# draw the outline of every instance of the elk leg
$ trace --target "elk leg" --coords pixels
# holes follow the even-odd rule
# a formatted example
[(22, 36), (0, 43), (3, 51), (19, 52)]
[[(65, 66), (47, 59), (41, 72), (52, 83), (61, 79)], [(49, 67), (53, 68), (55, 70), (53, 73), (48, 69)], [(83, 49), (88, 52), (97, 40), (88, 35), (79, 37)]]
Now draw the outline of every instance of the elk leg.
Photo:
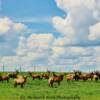
[(23, 88), (23, 84), (21, 84), (21, 88)]
[(60, 85), (60, 81), (58, 81), (58, 85)]
[(42, 80), (42, 77), (39, 77), (39, 80)]
[(40, 79), (42, 78), (38, 77), (39, 80), (42, 80)]
[(35, 79), (33, 78), (32, 78), (33, 80)]
[(51, 87), (53, 87), (53, 82), (51, 82)]
[(53, 83), (51, 83), (51, 87), (53, 87)]
[(14, 83), (14, 87), (17, 87), (17, 83)]
[(9, 82), (9, 79), (7, 79), (7, 82)]
[(95, 78), (96, 83), (98, 80), (98, 78)]

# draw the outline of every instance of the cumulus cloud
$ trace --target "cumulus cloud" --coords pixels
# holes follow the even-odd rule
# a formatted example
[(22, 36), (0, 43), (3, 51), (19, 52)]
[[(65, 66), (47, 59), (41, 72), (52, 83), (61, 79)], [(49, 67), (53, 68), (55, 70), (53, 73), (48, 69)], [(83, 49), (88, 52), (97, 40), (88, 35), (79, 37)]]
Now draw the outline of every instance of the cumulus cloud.
[[(94, 49), (90, 50), (92, 49), (88, 47), (87, 48), (81, 47), (57, 47), (59, 46), (55, 47), (57, 46), (53, 47), (52, 46), (53, 54), (51, 57), (51, 58), (56, 59), (57, 59), (61, 60), (66, 59), (66, 61), (69, 59), (77, 59), (81, 57), (85, 57), (92, 56), (94, 52)], [(58, 62), (59, 64), (59, 61)]]
[(89, 36), (90, 40), (100, 40), (100, 22), (98, 23), (97, 23), (94, 25), (90, 27), (90, 32)]
[(0, 20), (0, 55), (2, 56), (15, 55), (15, 49), (17, 46), (19, 39), (20, 36), (24, 34), (29, 32), (30, 31), (27, 27), (27, 26), (22, 23), (19, 23), (15, 22), (8, 17), (1, 17)]
[[(100, 52), (99, 49), (100, 48), (99, 45), (100, 33), (99, 29), (100, 25), (99, 26), (100, 20), (100, 0), (85, 0), (87, 1), (81, 0), (55, 0), (56, 3), (58, 7), (64, 11), (66, 15), (65, 18), (63, 18), (59, 16), (55, 16), (52, 21), (53, 25), (58, 32), (61, 33), (61, 37), (55, 39), (52, 49), (53, 51), (53, 53), (51, 57), (50, 62), (55, 63), (55, 62), (58, 63), (62, 62), (62, 64), (66, 63), (66, 66), (70, 64), (68, 63), (71, 62), (72, 66), (76, 63), (79, 67), (80, 69), (82, 68), (87, 70), (90, 66), (93, 71), (92, 67), (95, 68), (97, 68), (99, 62), (100, 61), (96, 60), (100, 58), (98, 56)], [(85, 67), (83, 66), (87, 66), (87, 68)]]
[(16, 66), (23, 65), (27, 67), (28, 66), (33, 66), (34, 63), (41, 64), (41, 63), (46, 64), (48, 63), (48, 59), (51, 53), (51, 46), (54, 40), (54, 36), (50, 33), (41, 33), (37, 34), (33, 33), (32, 35), (32, 33), (27, 37), (24, 35), (28, 32), (30, 32), (30, 30), (25, 24), (21, 23), (14, 22), (14, 21), (7, 17), (2, 17), (4, 18), (0, 18), (0, 23), (1, 21), (0, 26), (0, 51), (1, 51), (0, 55), (1, 60), (1, 64), (5, 64), (7, 66), (14, 66), (14, 65)]
[[(30, 69), (34, 70), (33, 65), (36, 64), (34, 65), (39, 65), (40, 67), (38, 69), (42, 66), (43, 67), (44, 64), (44, 66), (48, 65), (48, 59), (52, 53), (51, 51), (51, 47), (54, 40), (54, 36), (50, 33), (45, 33), (41, 34), (43, 33), (38, 34), (32, 33), (34, 34), (29, 35), (29, 37), (21, 36), (19, 38), (18, 47), (17, 45), (16, 51), (16, 55), (12, 56), (11, 55), (9, 56), (4, 56), (0, 57), (1, 61), (0, 59), (0, 63), (5, 65), (6, 66), (13, 66), (15, 67), (10, 67), (9, 70), (12, 70), (19, 69), (20, 66), (24, 68), (22, 68), (24, 71)], [(46, 66), (45, 68), (41, 68), (45, 70), (47, 67)], [(4, 68), (6, 69), (9, 67)]]
[[(87, 43), (91, 43), (92, 45), (91, 39), (88, 37), (94, 38), (98, 37), (99, 33), (100, 32), (96, 31), (96, 35), (93, 35), (93, 34), (95, 30), (94, 30), (93, 26), (95, 25), (95, 29), (99, 27), (100, 26), (96, 24), (100, 22), (99, 16), (100, 18), (100, 1), (98, 0), (85, 0), (87, 1), (81, 0), (55, 0), (58, 7), (64, 11), (65, 11), (66, 15), (66, 16), (67, 17), (63, 18), (57, 16), (53, 18), (53, 24), (57, 31), (61, 33), (62, 36), (66, 37), (65, 43), (68, 44), (79, 44), (81, 41), (81, 44), (84, 44), (84, 41), (86, 41), (85, 45)], [(97, 39), (94, 40), (97, 41)], [(92, 27), (93, 29), (91, 29)], [(93, 32), (90, 32), (91, 31)]]
[(19, 44), (16, 50), (16, 54), (20, 56), (27, 56), (28, 58), (32, 58), (34, 62), (34, 60), (39, 60), (40, 63), (40, 60), (44, 61), (50, 56), (51, 50), (50, 51), (53, 41), (54, 41), (54, 37), (51, 33), (45, 34), (34, 34), (36, 33), (32, 34), (27, 38), (21, 37), (19, 43)]
[(27, 25), (25, 25), (21, 23), (17, 23), (13, 22), (10, 18), (6, 17), (2, 17), (4, 18), (0, 18), (0, 35), (7, 34), (9, 33), (9, 35), (12, 31), (14, 34), (14, 32), (22, 34), (20, 33), (24, 33), (23, 32), (28, 30), (26, 26)]

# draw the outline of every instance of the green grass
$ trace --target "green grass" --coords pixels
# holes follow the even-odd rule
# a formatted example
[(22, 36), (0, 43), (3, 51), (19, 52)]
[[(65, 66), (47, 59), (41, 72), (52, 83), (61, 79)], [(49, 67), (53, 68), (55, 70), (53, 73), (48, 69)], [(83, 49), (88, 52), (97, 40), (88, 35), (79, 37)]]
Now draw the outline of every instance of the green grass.
[[(72, 82), (67, 82), (65, 79), (62, 81), (60, 86), (57, 86), (56, 83), (54, 88), (49, 87), (48, 84), (48, 80), (42, 79), (44, 80), (37, 80), (39, 79), (33, 80), (30, 78), (28, 78), (27, 82), (24, 87), (25, 88), (20, 88), (20, 86), (19, 86), (16, 88), (14, 88), (13, 84), (13, 80), (9, 80), (11, 81), (8, 83), (6, 81), (2, 83), (1, 81), (0, 84), (0, 100), (37, 100), (36, 98), (34, 99), (34, 97), (40, 97), (42, 98), (38, 100), (77, 100), (79, 99), (62, 99), (60, 98), (58, 99), (58, 96), (63, 97), (65, 96), (66, 98), (74, 96), (79, 96), (80, 98), (80, 100), (100, 100), (100, 82), (90, 81), (90, 80), (86, 82), (81, 81), (77, 82), (76, 81)], [(51, 98), (47, 99), (46, 96), (53, 97), (55, 97), (55, 99), (54, 98), (50, 99)]]

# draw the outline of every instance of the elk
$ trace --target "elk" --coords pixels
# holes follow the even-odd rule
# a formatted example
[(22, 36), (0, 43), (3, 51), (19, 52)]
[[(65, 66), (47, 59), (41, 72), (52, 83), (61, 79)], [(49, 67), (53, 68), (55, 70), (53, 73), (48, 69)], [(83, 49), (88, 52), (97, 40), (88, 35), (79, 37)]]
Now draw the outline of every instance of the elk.
[(66, 75), (66, 80), (69, 81), (73, 80), (74, 79), (74, 75), (73, 74), (70, 74)]
[(32, 78), (33, 80), (36, 79), (40, 79), (38, 80), (43, 79), (40, 77), (42, 76), (38, 74), (34, 74), (31, 72), (29, 72), (29, 74)]
[(6, 80), (8, 83), (9, 81), (9, 75), (0, 75), (0, 81), (2, 81), (2, 82)]
[(59, 83), (57, 84), (60, 85), (60, 83), (63, 79), (64, 75), (60, 75), (58, 76), (54, 74), (56, 73), (53, 73), (53, 76), (49, 78), (48, 82), (49, 86), (53, 87), (54, 82), (55, 83)]
[(20, 85), (22, 89), (23, 87), (26, 82), (27, 76), (21, 76), (14, 79), (14, 87), (17, 87), (17, 85)]
[(16, 72), (10, 73), (8, 73), (9, 77), (15, 79), (13, 78), (17, 78), (17, 76), (19, 73), (20, 72), (16, 70)]
[(50, 72), (46, 72), (48, 73), (43, 73), (42, 76), (42, 78), (47, 79), (49, 79)]

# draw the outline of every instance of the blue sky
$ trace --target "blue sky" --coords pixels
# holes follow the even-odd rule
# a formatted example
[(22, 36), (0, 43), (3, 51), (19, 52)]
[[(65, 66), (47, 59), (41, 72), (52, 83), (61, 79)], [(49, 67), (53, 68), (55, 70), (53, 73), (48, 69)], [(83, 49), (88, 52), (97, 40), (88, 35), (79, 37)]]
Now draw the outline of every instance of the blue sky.
[(2, 3), (2, 8), (1, 15), (3, 16), (7, 16), (11, 18), (15, 21), (19, 22), (23, 20), (23, 23), (27, 24), (29, 28), (31, 28), (37, 32), (56, 32), (56, 31), (52, 25), (51, 26), (51, 21), (49, 20), (51, 20), (53, 16), (63, 16), (64, 14), (64, 12), (58, 8), (57, 7), (54, 0), (42, 0), (42, 3), (41, 0), (10, 0), (10, 3), (9, 0), (3, 0)]
[[(60, 70), (60, 69), (68, 71), (69, 70), (77, 69), (89, 71), (91, 66), (91, 70), (98, 69), (100, 70), (99, 66), (100, 64), (100, 10), (100, 0), (90, 0), (86, 1), (82, 0), (32, 0), (0, 0), (0, 63), (5, 65), (8, 66), (19, 66), (23, 65), (25, 70), (30, 69), (30, 70), (35, 68), (31, 67), (35, 64), (37, 65), (44, 66), (48, 66), (52, 69), (56, 70)], [(63, 67), (59, 69), (59, 66)]]

